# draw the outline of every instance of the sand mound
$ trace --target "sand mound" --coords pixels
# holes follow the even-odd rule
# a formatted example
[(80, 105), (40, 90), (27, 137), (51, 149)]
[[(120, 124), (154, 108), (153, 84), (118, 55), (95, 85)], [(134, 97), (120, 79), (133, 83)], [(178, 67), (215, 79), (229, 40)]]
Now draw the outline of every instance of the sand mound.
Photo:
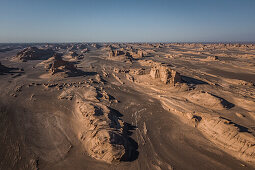
[(15, 58), (24, 62), (26, 62), (28, 60), (46, 60), (54, 55), (54, 51), (51, 49), (39, 49), (36, 47), (29, 47), (17, 53), (16, 57)]
[(212, 109), (220, 110), (232, 108), (234, 105), (231, 103), (230, 103), (224, 99), (215, 95), (211, 94), (207, 92), (201, 91), (197, 91), (199, 92), (193, 92), (189, 94), (186, 98), (193, 103), (198, 104), (198, 105)]

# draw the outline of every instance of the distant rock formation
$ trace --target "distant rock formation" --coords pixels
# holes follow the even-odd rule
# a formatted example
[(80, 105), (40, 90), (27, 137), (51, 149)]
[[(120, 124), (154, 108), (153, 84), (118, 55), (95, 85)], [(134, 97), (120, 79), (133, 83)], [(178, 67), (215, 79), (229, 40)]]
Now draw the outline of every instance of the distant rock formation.
[(90, 45), (92, 46), (90, 47), (93, 47), (97, 49), (101, 47), (99, 44), (94, 43)]
[(75, 52), (71, 52), (71, 56), (74, 58), (78, 56), (79, 55)]
[(67, 75), (72, 76), (76, 75), (80, 73), (72, 62), (64, 61), (62, 58), (62, 54), (58, 53), (55, 53), (53, 57), (49, 59), (49, 61), (46, 65), (45, 67), (48, 69), (50, 74), (53, 75), (57, 73), (63, 73)]
[(125, 53), (121, 50), (114, 50), (116, 51), (111, 50), (109, 53), (109, 57), (111, 58), (112, 57), (116, 57), (120, 55), (124, 55)]
[(70, 54), (68, 55), (70, 55), (72, 59), (79, 60), (84, 58), (84, 55), (82, 50), (81, 52), (83, 53), (79, 54), (76, 52), (72, 51), (68, 53)]
[(83, 48), (81, 51), (81, 53), (87, 53), (89, 51), (88, 48)]
[(29, 47), (17, 53), (16, 58), (24, 62), (26, 62), (28, 60), (46, 60), (53, 56), (54, 55), (54, 51), (51, 49), (39, 49), (36, 47)]
[(175, 85), (176, 83), (181, 82), (181, 75), (176, 71), (170, 68), (168, 65), (164, 64), (154, 64), (156, 65), (152, 66), (150, 73), (150, 76), (154, 79), (159, 79), (165, 84)]
[(79, 49), (84, 50), (82, 49), (87, 49), (88, 45), (86, 44), (81, 44), (79, 47)]
[(111, 50), (110, 49), (108, 58), (109, 60), (122, 61), (128, 63), (132, 63), (132, 59), (133, 59), (131, 54), (123, 49), (122, 47), (121, 49)]
[(143, 58), (145, 54), (144, 55), (144, 51), (139, 49), (137, 52), (132, 52), (132, 57), (135, 58)]

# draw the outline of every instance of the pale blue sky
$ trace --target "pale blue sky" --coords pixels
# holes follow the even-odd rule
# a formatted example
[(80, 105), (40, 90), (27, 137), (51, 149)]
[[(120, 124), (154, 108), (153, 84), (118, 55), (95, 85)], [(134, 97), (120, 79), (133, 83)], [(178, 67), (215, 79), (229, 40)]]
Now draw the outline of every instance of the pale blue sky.
[(89, 0), (9, 0), (0, 0), (0, 42), (117, 42), (185, 42), (236, 41), (255, 41), (255, 0), (153, 0)]

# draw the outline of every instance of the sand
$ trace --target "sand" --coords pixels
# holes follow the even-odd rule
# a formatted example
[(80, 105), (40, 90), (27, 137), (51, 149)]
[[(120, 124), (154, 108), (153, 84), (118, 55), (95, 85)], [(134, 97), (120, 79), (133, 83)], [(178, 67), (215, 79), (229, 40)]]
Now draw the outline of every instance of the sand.
[(255, 63), (255, 44), (197, 44), (173, 43), (169, 44), (159, 43), (131, 43), (100, 43), (96, 44), (84, 43), (68, 44), (32, 44), (30, 49), (27, 44), (9, 45), (0, 44), (0, 59), (1, 66), (0, 83), (0, 128), (1, 132), (0, 145), (0, 169), (132, 169), (255, 169)]

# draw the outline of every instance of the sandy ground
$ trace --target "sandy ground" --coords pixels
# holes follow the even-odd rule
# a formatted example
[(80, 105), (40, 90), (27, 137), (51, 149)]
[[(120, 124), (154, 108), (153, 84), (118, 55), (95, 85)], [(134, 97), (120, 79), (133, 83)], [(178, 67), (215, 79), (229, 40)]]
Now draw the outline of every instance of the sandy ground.
[[(1, 133), (0, 144), (0, 169), (112, 169), (220, 169), (254, 169), (255, 163), (255, 45), (249, 44), (104, 44), (16, 44), (10, 45), (1, 44), (1, 49), (7, 49), (0, 53), (0, 63), (11, 69), (0, 74), (0, 129)], [(78, 74), (51, 73), (45, 66), (54, 59), (19, 61), (16, 54), (28, 45), (46, 49), (51, 48), (56, 52), (63, 53), (63, 59), (77, 66)], [(159, 80), (151, 77), (150, 71), (154, 63), (164, 63), (181, 75), (181, 81), (174, 84), (166, 84)], [(117, 50), (116, 55), (108, 52)], [(64, 66), (57, 69), (65, 69)], [(77, 56), (71, 55), (76, 52)]]

